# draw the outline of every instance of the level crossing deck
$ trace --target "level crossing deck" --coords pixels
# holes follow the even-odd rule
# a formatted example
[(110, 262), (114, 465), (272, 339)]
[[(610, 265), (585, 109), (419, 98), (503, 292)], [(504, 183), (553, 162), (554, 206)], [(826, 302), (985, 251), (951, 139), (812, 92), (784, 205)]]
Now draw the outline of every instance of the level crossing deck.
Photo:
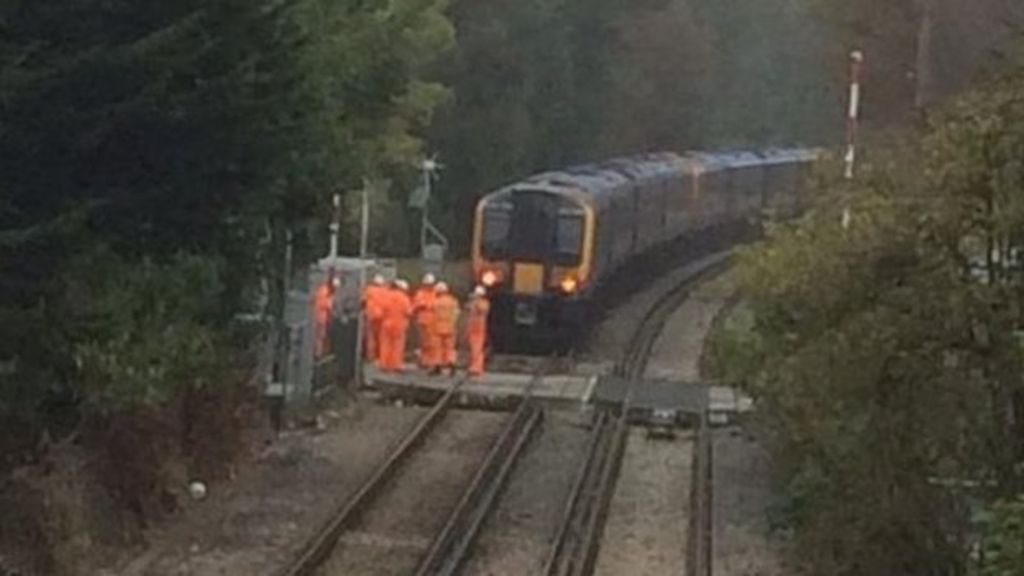
[[(733, 389), (726, 387), (661, 379), (633, 382), (599, 371), (590, 370), (577, 373), (543, 375), (535, 381), (533, 374), (525, 372), (492, 372), (466, 379), (459, 392), (458, 404), (467, 407), (502, 409), (512, 406), (529, 391), (536, 400), (563, 407), (584, 409), (594, 405), (619, 406), (626, 397), (626, 389), (633, 388), (630, 405), (638, 420), (666, 418), (684, 422), (690, 417), (707, 412), (713, 424), (726, 424), (736, 416), (751, 411), (754, 406), (750, 398)], [(457, 380), (466, 377), (460, 370), (454, 377), (447, 375), (430, 375), (408, 364), (401, 373), (387, 373), (368, 365), (364, 370), (364, 388), (386, 400), (414, 403), (433, 403)]]
[[(542, 375), (535, 383), (533, 374), (506, 372), (490, 372), (482, 375), (467, 378), (459, 390), (459, 404), (500, 407), (516, 401), (525, 395), (528, 389), (533, 397), (541, 401), (562, 404), (575, 404), (583, 406), (589, 405), (600, 377), (595, 374), (562, 374)], [(402, 372), (394, 373), (383, 372), (374, 367), (365, 367), (364, 386), (390, 399), (402, 399), (419, 402), (431, 402), (450, 387), (457, 380), (466, 376), (461, 370), (454, 376), (428, 374), (411, 366), (407, 366)]]

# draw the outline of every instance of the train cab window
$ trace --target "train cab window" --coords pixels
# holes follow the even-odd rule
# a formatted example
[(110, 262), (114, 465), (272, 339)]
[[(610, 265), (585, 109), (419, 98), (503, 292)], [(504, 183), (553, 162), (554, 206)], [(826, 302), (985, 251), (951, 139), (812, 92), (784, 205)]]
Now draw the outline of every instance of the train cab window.
[(509, 243), (512, 221), (512, 205), (507, 203), (493, 203), (485, 207), (482, 236), (482, 250), (485, 257), (493, 259), (500, 259), (508, 256)]
[(582, 253), (584, 232), (584, 213), (577, 209), (560, 209), (558, 215), (555, 239), (555, 248), (556, 264), (564, 266), (573, 266), (578, 264)]

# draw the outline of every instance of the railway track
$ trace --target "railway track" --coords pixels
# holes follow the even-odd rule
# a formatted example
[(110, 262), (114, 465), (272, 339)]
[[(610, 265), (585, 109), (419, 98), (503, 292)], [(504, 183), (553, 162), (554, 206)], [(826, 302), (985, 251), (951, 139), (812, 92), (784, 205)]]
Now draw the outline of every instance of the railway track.
[[(502, 435), (495, 444), (438, 536), (416, 571), (416, 576), (452, 576), (458, 573), (466, 561), (481, 528), (496, 504), (514, 466), (524, 452), (529, 439), (544, 417), (544, 410), (530, 397), (529, 389)], [(543, 369), (534, 375), (534, 384), (543, 374)]]
[[(438, 505), (435, 495), (427, 487), (433, 480), (408, 470), (415, 467), (415, 459), (445, 449), (427, 446), (428, 442), (447, 442), (430, 438), (439, 434), (464, 381), (453, 384), (361, 486), (329, 520), (291, 565), (279, 573), (280, 576), (296, 576), (350, 574), (454, 574), (463, 563), (481, 526), (495, 503), (512, 469), (544, 416), (543, 411), (527, 392), (512, 416), (506, 418), (489, 449), (451, 506)], [(424, 533), (413, 536), (381, 536), (393, 528), (406, 523), (401, 516), (427, 504), (445, 509), (443, 514), (428, 514), (433, 520), (447, 518), (442, 526), (422, 529)], [(447, 450), (464, 455), (465, 439), (450, 442)], [(380, 520), (372, 517), (387, 517), (387, 506), (398, 508), (398, 519)], [(549, 369), (546, 364), (534, 373), (534, 384)], [(451, 471), (444, 466), (436, 467), (438, 474), (449, 476)], [(378, 548), (369, 556), (359, 548)], [(394, 497), (393, 493), (405, 491), (406, 498)], [(406, 475), (404, 482), (395, 478)], [(493, 414), (486, 414), (488, 418), (498, 418)]]
[(278, 574), (281, 576), (312, 576), (330, 556), (342, 535), (353, 526), (372, 504), (384, 489), (387, 483), (444, 417), (450, 408), (457, 392), (465, 381), (461, 379), (453, 385), (405, 437), (398, 444), (353, 495), (330, 518), (293, 562)]
[[(631, 385), (619, 410), (604, 409), (595, 414), (586, 455), (580, 466), (565, 506), (564, 514), (545, 563), (544, 574), (548, 576), (587, 576), (594, 573), (609, 507), (614, 495), (630, 432), (629, 418), (634, 389)], [(711, 448), (709, 429), (704, 415), (696, 427), (690, 498), (691, 511), (686, 556), (687, 574), (710, 576), (711, 524)], [(672, 312), (678, 308), (698, 283), (723, 270), (728, 263), (721, 261), (701, 270), (660, 296), (645, 314), (624, 353), (615, 367), (615, 374), (630, 383), (643, 378), (653, 347)]]
[[(337, 511), (299, 557), (278, 576), (353, 574), (384, 574), (453, 575), (466, 572), (481, 531), (496, 508), (518, 462), (534, 450), (527, 448), (545, 418), (545, 410), (527, 393), (514, 412), (495, 427), (469, 472), (460, 479), (457, 490), (447, 490), (457, 495), (442, 506), (435, 502), (434, 525), (416, 537), (386, 543), (385, 549), (400, 548), (402, 553), (389, 553), (349, 562), (352, 549), (383, 532), (375, 529), (358, 529), (370, 517), (389, 507), (415, 508), (435, 497), (425, 488), (432, 480), (407, 474), (407, 491), (415, 495), (404, 500), (383, 498), (398, 477), (411, 467), (409, 461), (435, 449), (425, 445), (445, 421), (463, 382), (454, 383), (350, 499)], [(630, 406), (634, 392), (631, 387), (621, 408), (597, 410), (590, 423), (589, 431), (579, 430), (572, 458), (562, 458), (561, 487), (544, 485), (541, 489), (557, 492), (563, 503), (545, 510), (551, 519), (544, 530), (550, 540), (533, 549), (532, 574), (579, 576), (594, 574), (611, 504), (630, 437)], [(688, 574), (706, 576), (710, 575), (711, 525), (711, 444), (705, 418), (695, 429), (687, 536), (686, 567)], [(643, 378), (653, 347), (672, 312), (688, 297), (694, 286), (726, 267), (726, 261), (721, 260), (700, 269), (660, 296), (646, 312), (615, 367), (615, 374), (630, 383)], [(551, 359), (529, 365), (536, 381), (559, 364)]]

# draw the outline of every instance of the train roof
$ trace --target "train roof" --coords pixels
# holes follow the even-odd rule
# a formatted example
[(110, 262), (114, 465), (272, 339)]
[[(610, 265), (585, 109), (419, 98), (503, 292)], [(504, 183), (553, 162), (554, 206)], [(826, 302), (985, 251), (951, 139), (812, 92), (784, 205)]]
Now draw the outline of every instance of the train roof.
[(562, 170), (545, 172), (534, 176), (510, 188), (530, 187), (536, 185), (544, 185), (582, 190), (598, 201), (609, 197), (624, 186), (633, 181), (667, 178), (677, 175), (686, 163), (683, 157), (673, 153), (658, 153), (612, 159), (604, 162), (577, 166)]
[(711, 153), (701, 152), (692, 152), (688, 155), (700, 164), (704, 171), (712, 171), (736, 168), (743, 168), (762, 165), (764, 160), (755, 153), (742, 151), (736, 152)]
[(706, 171), (725, 169), (765, 166), (814, 161), (820, 157), (821, 152), (813, 149), (769, 149), (761, 151), (693, 152), (686, 154), (699, 162)]
[(729, 169), (814, 161), (821, 155), (820, 151), (812, 149), (770, 149), (763, 151), (689, 152), (683, 155), (671, 152), (653, 153), (611, 159), (603, 162), (583, 165), (540, 173), (521, 181), (502, 188), (486, 197), (491, 198), (526, 189), (540, 190), (578, 200), (589, 200), (603, 205), (631, 181), (665, 178), (698, 172), (711, 172)]

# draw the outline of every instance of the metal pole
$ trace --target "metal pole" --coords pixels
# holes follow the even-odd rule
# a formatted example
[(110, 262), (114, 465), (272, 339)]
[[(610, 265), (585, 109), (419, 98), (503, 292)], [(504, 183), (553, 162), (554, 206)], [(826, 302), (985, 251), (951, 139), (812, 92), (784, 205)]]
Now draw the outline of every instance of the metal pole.
[(427, 242), (428, 226), (428, 209), (431, 192), (431, 177), (432, 163), (429, 159), (423, 162), (423, 169), (424, 187), (425, 195), (421, 213), (421, 221), (420, 258), (424, 256)]
[(286, 229), (285, 236), (286, 243), (285, 247), (284, 270), (282, 289), (281, 329), (279, 334), (281, 349), (281, 357), (279, 367), (279, 378), (281, 383), (282, 403), (286, 403), (289, 396), (289, 383), (294, 375), (292, 368), (291, 357), (293, 352), (291, 327), (287, 321), (288, 300), (290, 296), (294, 248), (294, 239), (291, 229)]
[(370, 204), (369, 193), (369, 183), (364, 183), (361, 202), (361, 224), (360, 247), (360, 258), (363, 259), (367, 258), (369, 235)]
[(845, 158), (845, 179), (853, 179), (854, 175), (857, 153), (856, 148), (857, 144), (858, 124), (861, 94), (861, 83), (863, 70), (864, 56), (862, 52), (858, 50), (851, 53), (850, 87), (849, 104), (847, 119), (847, 150)]
[(329, 258), (334, 259), (338, 257), (338, 251), (340, 227), (341, 199), (340, 194), (335, 194), (333, 197), (333, 218), (330, 227), (331, 232)]
[(293, 262), (293, 254), (294, 250), (293, 241), (293, 234), (290, 228), (285, 231), (285, 239), (286, 243), (285, 248), (284, 271), (283, 280), (283, 292), (286, 300), (291, 288), (291, 277)]
[[(359, 253), (360, 259), (359, 278), (360, 300), (362, 304), (362, 292), (367, 284), (366, 263), (368, 248), (369, 226), (369, 182), (364, 182), (361, 198), (361, 218), (360, 249)], [(365, 315), (360, 303), (360, 311), (357, 315), (357, 341), (355, 346), (354, 369), (356, 381), (362, 383), (364, 375), (362, 358), (366, 326)]]

